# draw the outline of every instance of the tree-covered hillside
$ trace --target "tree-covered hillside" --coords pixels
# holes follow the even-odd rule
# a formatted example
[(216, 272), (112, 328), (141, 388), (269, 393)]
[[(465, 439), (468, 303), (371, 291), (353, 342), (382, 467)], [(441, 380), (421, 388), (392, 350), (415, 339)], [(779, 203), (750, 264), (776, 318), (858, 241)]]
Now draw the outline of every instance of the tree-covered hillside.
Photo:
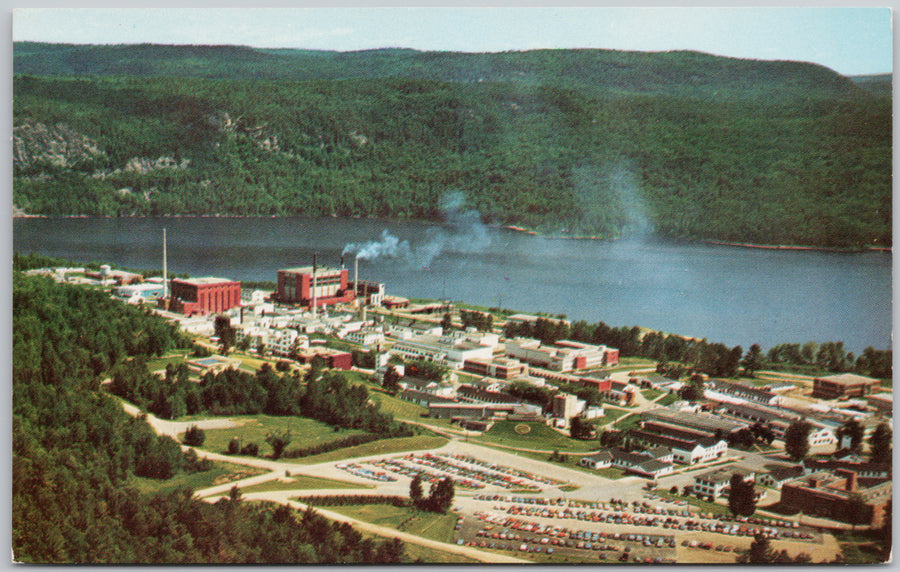
[(838, 246), (889, 245), (891, 232), (891, 100), (813, 64), (737, 60), (689, 52), (655, 54), (596, 50), (549, 50), (495, 54), (430, 53), (396, 49), (349, 53), (197, 46), (76, 46), (15, 44), (14, 119), (14, 205), (28, 213), (125, 215), (191, 213), (353, 215), (437, 219), (442, 195), (461, 190), (487, 222), (528, 226), (539, 230), (617, 237), (632, 230), (672, 237)]

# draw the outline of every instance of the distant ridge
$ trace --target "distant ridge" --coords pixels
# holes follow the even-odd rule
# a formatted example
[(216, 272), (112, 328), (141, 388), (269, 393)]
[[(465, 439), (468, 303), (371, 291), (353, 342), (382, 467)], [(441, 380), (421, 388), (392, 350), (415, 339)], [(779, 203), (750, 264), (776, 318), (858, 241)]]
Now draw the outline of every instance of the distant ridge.
[(241, 46), (175, 45), (142, 44), (126, 45), (84, 45), (17, 42), (14, 46), (14, 73), (41, 76), (156, 76), (225, 79), (314, 80), (403, 78), (470, 83), (511, 83), (527, 85), (551, 84), (600, 91), (652, 93), (667, 93), (672, 95), (753, 97), (767, 90), (783, 95), (841, 97), (851, 95), (858, 89), (852, 81), (823, 66), (802, 62), (736, 59), (692, 51), (638, 52), (592, 49), (539, 50), (491, 53), (429, 52), (397, 48), (344, 52), (285, 49), (259, 49)]

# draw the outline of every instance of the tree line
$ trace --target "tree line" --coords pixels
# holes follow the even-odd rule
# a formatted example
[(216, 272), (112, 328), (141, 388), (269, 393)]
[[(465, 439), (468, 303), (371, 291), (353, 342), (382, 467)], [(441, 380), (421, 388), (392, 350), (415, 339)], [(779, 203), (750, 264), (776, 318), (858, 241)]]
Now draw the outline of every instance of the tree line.
[[(54, 78), (14, 77), (14, 124), (65, 125), (96, 142), (105, 155), (61, 167), (45, 161), (14, 165), (14, 203), (28, 212), (46, 214), (141, 215), (229, 213), (263, 215), (356, 215), (439, 220), (441, 195), (452, 189), (462, 190), (486, 222), (524, 226), (550, 233), (621, 237), (640, 224), (627, 209), (634, 196), (645, 202), (652, 232), (664, 237), (840, 247), (890, 246), (891, 242), (891, 100), (851, 89), (812, 91), (802, 98), (786, 96), (788, 86), (777, 81), (767, 94), (763, 76), (729, 96), (710, 92), (695, 100), (687, 82), (640, 93), (568, 83), (537, 85), (512, 81), (466, 82), (387, 78), (298, 81), (263, 81), (158, 77)], [(190, 161), (186, 169), (121, 170), (129, 159), (166, 157)], [(226, 112), (233, 121), (226, 129), (221, 119)], [(40, 151), (40, 142), (27, 142), (26, 147)]]
[(126, 415), (120, 403), (98, 388), (106, 372), (98, 366), (98, 354), (121, 361), (138, 356), (145, 358), (184, 343), (180, 335), (162, 319), (114, 301), (101, 291), (56, 283), (44, 277), (27, 277), (17, 272), (13, 274), (12, 463), (12, 548), (14, 561), (32, 563), (122, 564), (231, 563), (342, 563), (397, 562), (403, 558), (403, 543), (368, 540), (348, 525), (332, 523), (312, 511), (301, 513), (289, 508), (241, 502), (239, 491), (213, 505), (194, 499), (189, 487), (152, 495), (141, 494), (133, 485), (137, 475), (156, 480), (209, 468), (191, 453), (183, 454), (172, 438), (156, 436), (143, 420)]

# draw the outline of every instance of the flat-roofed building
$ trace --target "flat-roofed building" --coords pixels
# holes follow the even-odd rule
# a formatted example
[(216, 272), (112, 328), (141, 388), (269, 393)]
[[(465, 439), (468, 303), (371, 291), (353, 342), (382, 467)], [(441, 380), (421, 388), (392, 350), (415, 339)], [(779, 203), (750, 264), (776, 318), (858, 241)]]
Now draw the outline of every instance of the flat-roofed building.
[(462, 370), (479, 375), (507, 380), (525, 375), (528, 375), (528, 366), (515, 359), (502, 357), (490, 359), (467, 359), (464, 363)]
[[(885, 515), (885, 507), (892, 497), (892, 481), (886, 480), (869, 487), (859, 487), (859, 478), (854, 471), (838, 469), (833, 472), (820, 471), (782, 484), (780, 503), (787, 508), (801, 511), (807, 515), (823, 517), (855, 524), (867, 524), (875, 528), (882, 525)], [(862, 500), (861, 506), (857, 504), (857, 500)]]
[(738, 467), (733, 467), (727, 468), (723, 467), (694, 477), (694, 482), (692, 486), (692, 491), (696, 496), (710, 497), (714, 499), (722, 495), (723, 491), (730, 486), (730, 482), (733, 475), (737, 474), (741, 476), (745, 482), (751, 481), (755, 479), (755, 471)]
[(174, 312), (181, 313), (187, 316), (212, 314), (226, 311), (241, 305), (241, 287), (240, 282), (224, 278), (209, 277), (181, 279), (173, 279), (171, 283), (169, 309)]
[(718, 433), (725, 438), (741, 429), (749, 427), (747, 423), (722, 418), (722, 417), (699, 413), (692, 413), (684, 411), (675, 411), (666, 407), (660, 407), (642, 412), (640, 417), (645, 421), (655, 421), (678, 426), (710, 432), (714, 434)]
[(892, 393), (878, 393), (880, 394), (871, 395), (866, 398), (867, 404), (875, 409), (882, 414), (892, 415)]
[(861, 397), (872, 393), (874, 389), (879, 386), (880, 380), (872, 378), (848, 373), (816, 378), (813, 381), (813, 397), (824, 399), (835, 399), (843, 397)]
[(278, 270), (277, 287), (275, 297), (278, 302), (308, 306), (312, 305), (314, 296), (316, 306), (330, 305), (340, 303), (348, 303), (355, 299), (355, 292), (348, 284), (348, 271), (344, 269), (334, 269), (322, 266), (317, 268), (313, 278), (313, 266)]

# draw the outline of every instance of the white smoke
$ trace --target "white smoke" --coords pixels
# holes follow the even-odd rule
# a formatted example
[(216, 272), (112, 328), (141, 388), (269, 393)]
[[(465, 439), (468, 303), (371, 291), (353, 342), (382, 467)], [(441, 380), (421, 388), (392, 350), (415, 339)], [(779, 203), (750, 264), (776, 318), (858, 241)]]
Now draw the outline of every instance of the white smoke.
[(347, 244), (342, 254), (355, 253), (358, 259), (371, 260), (384, 256), (394, 258), (405, 258), (407, 262), (417, 268), (428, 268), (435, 258), (448, 251), (466, 253), (480, 252), (490, 245), (491, 237), (488, 227), (482, 223), (480, 215), (476, 209), (465, 209), (465, 194), (455, 191), (447, 194), (441, 199), (440, 208), (445, 225), (427, 228), (424, 242), (413, 247), (409, 243), (394, 236), (387, 230), (382, 231), (381, 240), (368, 242), (364, 244)]
[(352, 243), (345, 246), (341, 254), (354, 253), (357, 259), (370, 260), (384, 256), (393, 258), (409, 256), (410, 248), (408, 241), (402, 240), (394, 236), (386, 229), (382, 231), (381, 240), (358, 244)]

